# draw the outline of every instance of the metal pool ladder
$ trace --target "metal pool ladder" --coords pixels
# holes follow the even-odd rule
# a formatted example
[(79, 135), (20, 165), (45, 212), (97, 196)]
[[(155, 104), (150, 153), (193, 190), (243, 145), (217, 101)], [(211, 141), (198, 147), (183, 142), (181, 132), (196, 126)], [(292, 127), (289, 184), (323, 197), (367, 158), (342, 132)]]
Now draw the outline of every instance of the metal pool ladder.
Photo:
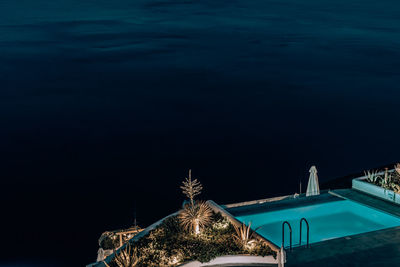
[(285, 224), (287, 224), (289, 228), (290, 232), (290, 250), (292, 250), (292, 229), (290, 223), (288, 221), (284, 221), (282, 224), (282, 246), (284, 249), (284, 228)]
[(300, 221), (300, 235), (299, 246), (301, 246), (302, 238), (302, 222), (304, 221), (306, 223), (307, 229), (307, 244), (306, 246), (308, 249), (309, 245), (309, 225), (308, 221), (304, 218), (303, 217)]

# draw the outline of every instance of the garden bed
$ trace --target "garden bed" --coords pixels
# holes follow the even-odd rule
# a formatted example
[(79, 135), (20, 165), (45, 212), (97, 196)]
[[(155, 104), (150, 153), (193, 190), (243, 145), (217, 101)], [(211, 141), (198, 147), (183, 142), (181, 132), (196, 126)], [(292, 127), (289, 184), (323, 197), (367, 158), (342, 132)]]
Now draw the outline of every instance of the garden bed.
[[(265, 258), (264, 261), (272, 261), (276, 262), (276, 254), (268, 245), (261, 241), (256, 241), (251, 248), (243, 248), (235, 239), (236, 231), (232, 224), (219, 213), (213, 213), (212, 217), (212, 221), (208, 227), (204, 228), (201, 234), (197, 235), (190, 234), (182, 228), (178, 216), (172, 216), (166, 219), (156, 228), (132, 244), (136, 248), (138, 261), (137, 266), (176, 266), (186, 264), (182, 266), (197, 266), (196, 262), (202, 263), (209, 262), (214, 259), (221, 261), (218, 257), (229, 255), (241, 255), (242, 257), (259, 256), (256, 261), (262, 261), (261, 259), (266, 256), (271, 256)], [(111, 261), (110, 266), (115, 267), (119, 266), (115, 262)], [(226, 257), (221, 260), (230, 260)], [(256, 260), (252, 258), (246, 258), (249, 260)]]
[[(257, 234), (251, 230), (251, 225), (238, 224), (227, 216), (220, 215), (221, 210), (211, 208), (210, 203), (195, 200), (195, 196), (199, 195), (203, 189), (199, 180), (191, 178), (191, 169), (188, 176), (182, 183), (182, 193), (188, 198), (179, 212), (172, 214), (143, 230), (102, 262), (106, 267), (141, 266), (176, 266), (184, 264), (190, 266), (199, 266), (204, 263), (226, 261), (232, 260), (231, 256), (237, 256), (246, 263), (250, 260), (261, 262), (263, 257), (268, 256), (264, 261), (276, 263), (278, 248), (273, 250), (267, 240), (261, 238), (257, 238)], [(107, 243), (101, 244), (105, 247), (113, 247), (115, 242), (112, 238)], [(215, 204), (211, 206), (215, 208)]]

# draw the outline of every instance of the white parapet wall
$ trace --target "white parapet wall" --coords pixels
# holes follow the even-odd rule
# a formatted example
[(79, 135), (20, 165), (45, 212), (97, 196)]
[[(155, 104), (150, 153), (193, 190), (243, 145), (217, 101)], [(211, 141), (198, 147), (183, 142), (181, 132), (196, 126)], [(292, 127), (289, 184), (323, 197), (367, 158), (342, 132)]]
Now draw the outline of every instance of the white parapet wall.
[(222, 205), (227, 208), (232, 208), (251, 205), (257, 204), (261, 204), (271, 202), (273, 202), (285, 199), (291, 199), (295, 197), (295, 195), (284, 195), (286, 196), (281, 196), (269, 198), (262, 199), (249, 201), (234, 203), (226, 204)]
[(278, 256), (276, 259), (272, 256), (268, 256), (262, 257), (262, 256), (240, 255), (230, 255), (226, 256), (221, 256), (214, 259), (208, 262), (204, 263), (202, 263), (198, 261), (194, 261), (180, 265), (178, 266), (181, 267), (197, 267), (210, 266), (233, 265), (237, 265), (244, 264), (242, 265), (251, 264), (278, 264)]

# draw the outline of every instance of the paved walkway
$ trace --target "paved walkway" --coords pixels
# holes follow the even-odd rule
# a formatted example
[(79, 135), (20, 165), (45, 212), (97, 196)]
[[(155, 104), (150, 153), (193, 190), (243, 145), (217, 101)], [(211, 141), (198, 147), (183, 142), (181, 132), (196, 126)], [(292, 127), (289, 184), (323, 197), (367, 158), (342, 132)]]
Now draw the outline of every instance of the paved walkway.
[(262, 212), (278, 210), (290, 208), (301, 207), (328, 202), (341, 200), (342, 199), (330, 194), (328, 194), (326, 190), (325, 193), (321, 193), (320, 195), (315, 196), (305, 197), (305, 194), (302, 194), (302, 197), (295, 198), (291, 197), (288, 197), (284, 199), (272, 202), (259, 203), (250, 205), (234, 207), (230, 208), (225, 208), (228, 212), (235, 216), (241, 216), (249, 214), (260, 213)]
[(291, 252), (287, 252), (287, 262), (285, 266), (291, 267), (294, 266), (321, 266), (325, 267), (336, 266), (400, 266), (400, 227), (389, 229), (348, 237), (340, 238), (329, 241), (313, 244), (308, 248), (296, 248)]

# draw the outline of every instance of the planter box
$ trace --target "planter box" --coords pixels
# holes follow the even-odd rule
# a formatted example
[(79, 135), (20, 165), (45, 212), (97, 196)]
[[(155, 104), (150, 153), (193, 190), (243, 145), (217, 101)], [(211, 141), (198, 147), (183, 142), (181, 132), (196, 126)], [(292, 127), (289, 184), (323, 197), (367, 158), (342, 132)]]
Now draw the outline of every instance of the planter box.
[(257, 265), (259, 266), (272, 264), (273, 265), (279, 265), (278, 258), (277, 256), (276, 260), (273, 256), (267, 256), (263, 257), (261, 256), (239, 255), (229, 255), (225, 256), (221, 256), (214, 259), (209, 262), (205, 263), (197, 262), (199, 261), (194, 261), (180, 265), (178, 267), (193, 267), (214, 266), (225, 265), (229, 266), (238, 265), (244, 266), (249, 265)]
[(366, 181), (367, 177), (363, 175), (363, 177), (356, 178), (352, 180), (352, 188), (377, 197), (393, 203), (399, 204), (400, 206), (400, 194), (394, 192), (394, 191), (382, 188), (382, 187), (375, 185)]

